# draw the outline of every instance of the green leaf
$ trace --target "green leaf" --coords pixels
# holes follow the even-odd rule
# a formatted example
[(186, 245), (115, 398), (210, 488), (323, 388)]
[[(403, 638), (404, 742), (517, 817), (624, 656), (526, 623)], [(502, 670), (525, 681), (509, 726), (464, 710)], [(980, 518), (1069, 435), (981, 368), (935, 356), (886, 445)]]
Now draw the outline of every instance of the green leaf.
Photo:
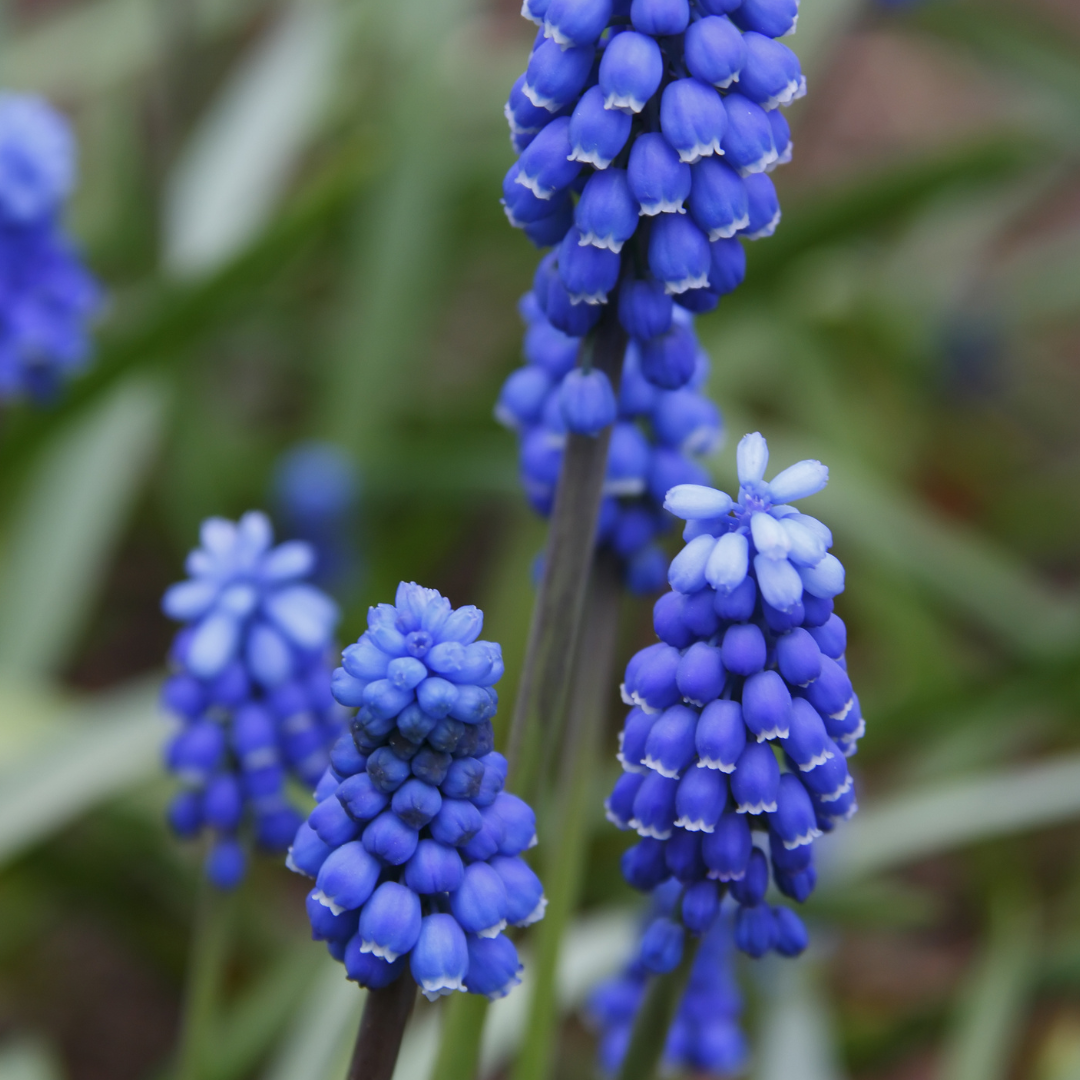
[(1080, 816), (1080, 753), (1052, 758), (1040, 763), (906, 792), (878, 802), (819, 843), (821, 880), (831, 889), (856, 878), (896, 868), (905, 863), (982, 840), (1045, 827)]
[(63, 664), (92, 606), (129, 512), (156, 454), (167, 396), (164, 383), (143, 378), (126, 382), (56, 439), (27, 478), (25, 493), (12, 512), (0, 567), (0, 669), (28, 679), (52, 674)]
[[(42, 735), (0, 763), (0, 866), (74, 820), (99, 803), (154, 774), (159, 767), (163, 730), (157, 705), (158, 681), (140, 682), (93, 696), (92, 700), (57, 713), (45, 698), (40, 705), (41, 714), (53, 718)], [(0, 714), (8, 718), (25, 696), (10, 698), (7, 691), (0, 687)]]
[(1035, 912), (1030, 905), (998, 896), (991, 922), (991, 932), (983, 955), (970, 973), (963, 991), (954, 1027), (949, 1035), (939, 1076), (941, 1080), (1003, 1080), (1012, 1074), (1013, 1057), (1022, 1032), (1028, 995), (1032, 987), (1032, 976), (1036, 955)]

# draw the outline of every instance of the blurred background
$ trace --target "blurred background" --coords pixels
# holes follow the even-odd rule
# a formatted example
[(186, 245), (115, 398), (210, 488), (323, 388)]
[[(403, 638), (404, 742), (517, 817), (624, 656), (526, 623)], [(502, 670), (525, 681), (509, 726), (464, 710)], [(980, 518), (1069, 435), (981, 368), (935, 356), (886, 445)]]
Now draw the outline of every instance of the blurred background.
[[(74, 121), (81, 149), (81, 180), (69, 223), (109, 294), (93, 367), (47, 410), (12, 407), (0, 416), (0, 1079), (134, 1080), (169, 1077), (202, 855), (167, 835), (157, 691), (172, 630), (157, 608), (205, 516), (268, 507), (284, 535), (299, 529), (288, 491), (298, 468), (329, 468), (343, 498), (327, 584), (344, 605), (343, 643), (359, 635), (368, 603), (388, 600), (401, 577), (486, 609), (485, 637), (502, 642), (508, 663), (501, 698), (511, 702), (533, 602), (529, 568), (544, 536), (517, 489), (514, 439), (490, 418), (499, 383), (520, 360), (516, 298), (528, 288), (538, 255), (501, 215), (498, 183), (513, 157), (500, 109), (534, 35), (510, 0), (7, 0), (3, 8), (0, 86), (45, 94)], [(757, 1080), (1078, 1080), (1080, 1073), (1080, 9), (1074, 0), (806, 0), (795, 40), (811, 91), (791, 112), (796, 159), (776, 176), (785, 216), (776, 236), (753, 245), (746, 284), (698, 323), (730, 439), (711, 463), (719, 487), (732, 487), (737, 437), (760, 428), (777, 468), (811, 455), (829, 464), (833, 480), (812, 511), (832, 526), (850, 586), (836, 607), (850, 625), (848, 661), (870, 728), (854, 763), (863, 811), (823, 852), (821, 886), (808, 907), (815, 947), (803, 960), (742, 968)], [(307, 936), (303, 881), (263, 858), (238, 896), (226, 1007), (219, 1016), (213, 1080), (338, 1080), (359, 1013), (360, 992)], [(618, 766), (598, 778), (585, 905), (564, 948), (560, 1079), (592, 1076), (593, 1038), (577, 1014), (586, 991), (630, 953), (636, 900), (615, 869), (627, 838), (603, 821), (602, 801)], [(497, 1076), (521, 1035), (527, 987), (494, 1009), (485, 1047), (485, 1071)], [(437, 1010), (422, 1005), (407, 1036), (399, 1080), (425, 1080), (437, 1040)], [(628, 604), (622, 657), (651, 640), (650, 601)], [(328, 463), (282, 456), (313, 440), (338, 448)]]

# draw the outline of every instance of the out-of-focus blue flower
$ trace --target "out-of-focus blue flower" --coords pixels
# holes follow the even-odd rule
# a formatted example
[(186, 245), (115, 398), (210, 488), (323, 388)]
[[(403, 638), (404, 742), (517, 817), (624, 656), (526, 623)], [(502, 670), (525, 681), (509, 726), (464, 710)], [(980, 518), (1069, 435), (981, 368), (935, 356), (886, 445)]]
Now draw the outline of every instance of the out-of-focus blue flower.
[(232, 888), (243, 877), (245, 856), (238, 837), (249, 825), (256, 846), (273, 852), (287, 849), (302, 818), (286, 797), (285, 784), (290, 774), (313, 790), (330, 762), (329, 748), (341, 732), (344, 714), (331, 695), (331, 656), (338, 611), (332, 600), (305, 581), (315, 561), (311, 545), (295, 540), (274, 547), (271, 523), (263, 513), (249, 512), (236, 523), (213, 517), (202, 524), (201, 545), (189, 554), (186, 565), (190, 578), (169, 588), (163, 600), (164, 613), (185, 625), (176, 636), (170, 655), (173, 671), (163, 688), (163, 703), (183, 724), (167, 745), (166, 765), (185, 785), (170, 804), (169, 821), (179, 836), (194, 837), (206, 826), (216, 837), (205, 866), (208, 877), (221, 888)]
[(519, 435), (521, 480), (531, 506), (546, 517), (551, 512), (568, 431), (595, 435), (614, 420), (609, 446), (607, 476), (597, 539), (598, 545), (615, 553), (624, 569), (626, 585), (637, 594), (663, 589), (668, 561), (657, 541), (667, 526), (661, 507), (664, 493), (673, 483), (703, 483), (707, 475), (697, 460), (718, 451), (724, 437), (721, 413), (702, 392), (709, 363), (694, 334), (691, 316), (680, 307), (675, 315), (671, 299), (660, 287), (628, 282), (620, 299), (621, 310), (637, 325), (656, 328), (664, 325), (673, 342), (654, 362), (689, 368), (690, 380), (678, 389), (662, 390), (644, 377), (640, 346), (632, 341), (627, 347), (617, 405), (606, 375), (572, 366), (583, 341), (554, 327), (540, 308), (540, 287), (527, 295), (519, 306), (528, 321), (525, 344), (526, 365), (512, 373), (504, 385), (495, 410), (496, 419)]
[(100, 307), (101, 292), (62, 231), (60, 216), (75, 179), (75, 146), (67, 121), (40, 98), (0, 92), (0, 401), (29, 397), (40, 401), (52, 398), (64, 380), (84, 366), (90, 350), (86, 329), (88, 319)]
[(636, 888), (652, 889), (670, 877), (687, 888), (682, 923), (696, 934), (705, 931), (717, 908), (700, 889), (715, 888), (738, 902), (733, 931), (738, 948), (757, 957), (772, 949), (791, 956), (806, 946), (805, 930), (795, 913), (764, 903), (770, 872), (780, 892), (802, 903), (815, 886), (812, 841), (856, 812), (854, 787), (847, 763), (865, 729), (858, 701), (845, 667), (846, 630), (832, 603), (844, 586), (844, 568), (829, 551), (833, 537), (825, 525), (790, 505), (823, 489), (829, 472), (819, 461), (800, 461), (767, 480), (768, 446), (759, 433), (742, 438), (737, 449), (738, 498), (702, 484), (676, 484), (667, 491), (664, 508), (685, 522), (684, 547), (671, 563), (668, 576), (672, 589), (654, 605), (654, 626), (660, 641), (636, 654), (629, 663), (621, 693), (631, 709), (621, 736), (619, 758), (626, 771), (607, 801), (608, 818), (620, 828), (636, 830), (644, 839), (624, 856), (623, 873)]
[(520, 855), (536, 843), (534, 812), (521, 800), (504, 790), (507, 761), (493, 749), (492, 717), (498, 704), (494, 686), (504, 673), (500, 646), (479, 639), (484, 615), (472, 605), (455, 610), (437, 591), (401, 582), (394, 602), (369, 609), (368, 630), (344, 652), (333, 678), (333, 693), (340, 705), (359, 710), (331, 752), (331, 763), (315, 791), (318, 804), (296, 833), (286, 864), (315, 880), (307, 905), (314, 938), (327, 941), (331, 954), (344, 962), (349, 978), (371, 988), (386, 986), (409, 965), (413, 977), (429, 1000), (460, 990), (497, 998), (521, 981), (516, 949), (503, 932), (509, 925), (526, 926), (542, 918), (546, 901), (538, 878)]
[[(714, 917), (700, 944), (688, 982), (667, 1035), (663, 1055), (663, 1068), (668, 1071), (685, 1071), (700, 1075), (723, 1077), (740, 1074), (746, 1065), (749, 1049), (738, 1021), (744, 1005), (733, 972), (733, 932), (731, 916)], [(599, 1057), (602, 1071), (609, 1076), (617, 1073), (628, 1049), (635, 1018), (643, 1000), (651, 970), (640, 954), (622, 973), (601, 983), (592, 991), (586, 1005), (586, 1016), (600, 1037)], [(666, 886), (656, 889), (642, 944), (643, 950), (652, 927), (674, 915), (680, 904), (686, 906), (686, 894), (679, 896), (679, 889)]]
[(357, 515), (361, 491), (359, 476), (353, 460), (338, 447), (330, 443), (308, 442), (294, 447), (281, 456), (275, 466), (272, 481), (272, 495), (277, 517), (286, 536), (307, 541), (315, 550), (316, 562), (312, 580), (336, 593), (354, 587), (359, 571), (359, 558), (356, 548)]

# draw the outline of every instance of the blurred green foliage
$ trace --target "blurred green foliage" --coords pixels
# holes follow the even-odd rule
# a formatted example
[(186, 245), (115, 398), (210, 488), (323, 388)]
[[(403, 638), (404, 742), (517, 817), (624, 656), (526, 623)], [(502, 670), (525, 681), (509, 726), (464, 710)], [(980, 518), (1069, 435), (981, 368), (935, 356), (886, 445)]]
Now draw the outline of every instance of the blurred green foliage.
[[(500, 381), (518, 360), (520, 333), (513, 306), (530, 281), (536, 253), (502, 219), (497, 182), (511, 160), (500, 105), (527, 52), (530, 32), (509, 4), (468, 0), (298, 0), (22, 0), (5, 11), (0, 83), (45, 93), (73, 116), (84, 158), (72, 223), (111, 296), (93, 369), (46, 412), (14, 407), (0, 419), (0, 1077), (132, 1080), (169, 1075), (197, 889), (198, 853), (177, 846), (160, 822), (168, 784), (156, 771), (165, 726), (152, 701), (169, 631), (156, 607), (204, 518), (264, 504), (275, 457), (300, 438), (332, 438), (355, 455), (363, 474), (364, 583), (344, 600), (343, 641), (359, 633), (366, 604), (387, 598), (399, 578), (416, 579), (487, 610), (486, 635), (505, 645), (504, 701), (512, 701), (531, 607), (530, 564), (544, 537), (516, 489), (513, 440), (489, 416)], [(733, 436), (761, 427), (779, 465), (810, 455), (829, 463), (833, 480), (817, 506), (848, 569), (849, 660), (870, 726), (857, 761), (864, 813), (827, 850), (814, 914), (817, 951), (799, 965), (747, 967), (759, 1078), (918, 1076), (926, 1065), (948, 1080), (1080, 1076), (1080, 585), (1080, 216), (1080, 27), (1068, 8), (1001, 0), (946, 0), (886, 9), (843, 0), (806, 0), (796, 44), (811, 78), (812, 98), (793, 113), (797, 161), (779, 178), (785, 219), (775, 238), (753, 246), (746, 285), (699, 325), (714, 362), (711, 388)], [(213, 1079), (340, 1077), (360, 994), (306, 937), (300, 882), (264, 862), (238, 897), (225, 998), (213, 1019)], [(828, 114), (860, 90), (853, 57), (886, 38), (992, 97), (980, 122), (851, 162), (803, 172), (799, 157), (822, 132), (843, 144)], [(559, 999), (568, 1011), (625, 951), (633, 900), (615, 869), (626, 839), (604, 823), (597, 775), (584, 910), (563, 953)], [(523, 1030), (528, 985), (491, 1011), (484, 1068), (505, 1064)], [(438, 1038), (435, 1010), (422, 1008), (408, 1034), (400, 1076), (426, 1077)], [(589, 1038), (573, 1018), (564, 1025), (559, 1077), (590, 1076)], [(628, 608), (622, 653), (649, 640), (648, 604)], [(731, 446), (714, 463), (720, 487), (734, 475)]]

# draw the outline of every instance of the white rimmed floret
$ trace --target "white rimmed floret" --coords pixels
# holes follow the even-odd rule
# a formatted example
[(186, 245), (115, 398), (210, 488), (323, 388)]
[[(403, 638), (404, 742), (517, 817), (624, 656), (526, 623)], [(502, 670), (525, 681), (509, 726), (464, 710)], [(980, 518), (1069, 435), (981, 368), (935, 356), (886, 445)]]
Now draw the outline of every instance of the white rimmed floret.
[(543, 25), (544, 20), (542, 15), (534, 14), (532, 8), (533, 0), (523, 0), (520, 14), (524, 18), (539, 26)]
[(620, 749), (616, 756), (624, 771), (640, 774), (644, 774), (649, 771), (644, 765), (628, 760)]
[(574, 147), (570, 155), (566, 156), (568, 161), (577, 161), (594, 166), (598, 170), (604, 170), (610, 166), (613, 158), (606, 158), (602, 156), (599, 150), (588, 151), (582, 147)]
[(828, 714), (831, 719), (838, 721), (844, 720), (850, 711), (854, 704), (854, 697), (850, 697), (841, 710), (837, 712)]
[(505, 918), (499, 920), (496, 924), (477, 931), (477, 936), (485, 938), (495, 938), (506, 928), (507, 922)]
[(792, 840), (784, 840), (784, 847), (788, 850), (794, 850), (799, 847), (811, 844), (814, 840), (822, 835), (821, 830), (815, 827), (810, 827), (805, 834), (798, 836)]
[(777, 809), (777, 802), (774, 800), (770, 802), (763, 801), (756, 803), (741, 803), (736, 807), (736, 812), (740, 814), (746, 814), (757, 815), (763, 813), (775, 813)]
[(241, 756), (241, 764), (243, 769), (252, 771), (275, 765), (279, 760), (279, 755), (276, 747), (269, 746), (255, 749)]
[(797, 12), (793, 19), (792, 24), (790, 29), (780, 36), (785, 37), (793, 36), (797, 31), (797, 26), (799, 17), (799, 13)]
[(306, 877), (311, 877), (311, 875), (301, 869), (295, 862), (293, 858), (293, 849), (290, 845), (286, 856), (285, 863), (286, 868), (295, 873), (300, 874)]
[[(628, 706), (632, 706), (636, 704), (634, 696), (628, 692), (625, 681), (620, 683), (619, 689), (621, 701)], [(620, 748), (621, 746), (622, 735), (620, 732)]]
[(462, 977), (441, 976), (434, 978), (421, 980), (420, 987), (422, 993), (429, 1002), (433, 1002), (442, 996), (446, 996), (456, 991), (466, 991)]
[(526, 81), (522, 85), (522, 92), (535, 107), (545, 109), (550, 112), (554, 113), (563, 107), (563, 103), (554, 98), (546, 98)]
[(777, 158), (766, 170), (766, 172), (773, 172), (777, 167), (790, 163), (793, 157), (793, 142), (789, 140), (787, 145)]
[(834, 756), (832, 750), (824, 749), (820, 754), (816, 755), (807, 763), (798, 765), (801, 772), (810, 772)]
[(691, 147), (677, 150), (681, 162), (693, 165), (705, 157), (714, 156), (723, 156), (724, 152), (720, 146), (720, 141), (718, 137), (714, 137), (710, 142), (700, 142)]
[(605, 801), (605, 817), (607, 821), (621, 830), (625, 830), (630, 827), (629, 822), (620, 817), (612, 811), (609, 801)]
[(710, 768), (728, 774), (733, 773), (737, 767), (735, 762), (729, 763), (707, 757), (701, 757), (698, 762), (698, 768)]
[(661, 199), (654, 202), (642, 203), (639, 210), (639, 216), (656, 216), (665, 213), (675, 213), (686, 214), (682, 199), (673, 200)]
[(778, 161), (779, 155), (774, 146), (769, 148), (762, 156), (752, 163), (739, 167), (737, 170), (740, 176), (744, 177), (755, 174), (767, 172)]
[(666, 840), (670, 838), (672, 834), (672, 827), (663, 828), (659, 826), (642, 824), (639, 819), (633, 819), (631, 825), (640, 836), (654, 838), (660, 840)]
[(706, 288), (709, 283), (709, 275), (707, 271), (700, 275), (694, 276), (690, 275), (678, 281), (665, 283), (665, 293), (669, 295), (679, 295), (691, 289)]
[(525, 187), (539, 199), (547, 201), (551, 199), (555, 193), (556, 188), (542, 188), (538, 177), (530, 177), (522, 170), (520, 170), (515, 178), (515, 182)]
[(672, 779), (678, 779), (680, 775), (679, 770), (666, 767), (661, 761), (649, 755), (643, 759), (643, 763), (647, 769), (654, 771), (667, 778)]
[(781, 220), (782, 212), (778, 209), (774, 215), (766, 225), (752, 233), (746, 234), (747, 239), (751, 240), (755, 240), (772, 236)]
[(675, 826), (680, 827), (690, 832), (695, 832), (712, 833), (715, 828), (715, 824), (706, 823), (704, 819), (691, 819), (688, 815), (684, 815), (675, 821)]
[(851, 789), (853, 785), (853, 780), (849, 774), (844, 781), (832, 793), (819, 796), (821, 803), (826, 803), (835, 801), (839, 799)]
[(543, 25), (544, 33), (544, 38), (553, 40), (563, 51), (575, 46), (575, 42), (564, 34), (558, 27), (553, 25), (545, 18)]
[(624, 245), (625, 241), (617, 240), (611, 235), (602, 237), (591, 231), (590, 232), (582, 233), (579, 239), (578, 244), (583, 247), (590, 246), (600, 249), (608, 249), (616, 254), (620, 253)]
[(337, 916), (343, 913), (347, 909), (338, 905), (332, 900), (321, 890), (316, 889), (312, 894), (312, 898), (316, 900), (322, 905), (328, 908), (333, 915)]
[(749, 223), (749, 214), (747, 213), (727, 224), (719, 226), (709, 231), (708, 238), (710, 242), (731, 237), (741, 230), (746, 228)]
[(740, 881), (745, 877), (745, 871), (735, 872), (726, 872), (710, 869), (707, 874), (707, 878), (723, 882)]
[(389, 963), (396, 961), (401, 954), (386, 946), (381, 945), (373, 941), (361, 939), (360, 953), (370, 953), (385, 960)]
[(608, 301), (608, 293), (601, 289), (593, 293), (569, 293), (569, 297), (572, 304), (576, 305), (582, 303), (592, 306), (605, 305)]
[(522, 920), (513, 925), (523, 928), (531, 925), (536, 922), (540, 921), (544, 918), (548, 900), (543, 894), (534, 909)]
[(535, 134), (542, 130), (542, 127), (530, 127), (520, 124), (517, 120), (509, 102), (504, 104), (504, 116), (513, 135), (518, 135)]
[(788, 738), (790, 733), (789, 727), (782, 727), (777, 726), (770, 729), (758, 733), (756, 737), (758, 743), (764, 742), (779, 738), (784, 739)]
[(771, 111), (781, 106), (787, 106), (806, 95), (806, 80), (804, 75), (790, 80), (783, 89), (760, 104), (762, 109), (766, 111)]

